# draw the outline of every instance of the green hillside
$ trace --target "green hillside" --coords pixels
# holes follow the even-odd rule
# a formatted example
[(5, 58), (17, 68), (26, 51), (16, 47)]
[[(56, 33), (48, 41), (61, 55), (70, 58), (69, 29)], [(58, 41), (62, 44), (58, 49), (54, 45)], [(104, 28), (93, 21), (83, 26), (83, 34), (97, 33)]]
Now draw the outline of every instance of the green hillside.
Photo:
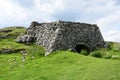
[(15, 38), (19, 35), (21, 35), (25, 33), (26, 32), (26, 28), (19, 26), (15, 26), (13, 27), (8, 27), (1, 29), (0, 30), (0, 37), (5, 38)]
[[(120, 43), (110, 42), (108, 48), (104, 49), (97, 49), (93, 52), (86, 56), (85, 53), (85, 51), (82, 51), (81, 54), (70, 52), (69, 50), (67, 51), (57, 51), (52, 54), (48, 56), (44, 56), (44, 52), (45, 52), (43, 47), (35, 45), (35, 44), (28, 45), (16, 43), (12, 36), (4, 39), (1, 38), (0, 41), (0, 51), (5, 50), (10, 50), (14, 52), (8, 53), (0, 53), (0, 80), (120, 80)], [(20, 32), (21, 28), (15, 28), (15, 30), (12, 29), (13, 33), (11, 32), (6, 33), (8, 34), (12, 33), (12, 35), (17, 36), (25, 33), (25, 28), (22, 28), (22, 32), (21, 30)], [(22, 51), (19, 50), (27, 51), (26, 52), (25, 56)], [(5, 35), (2, 31), (1, 34), (3, 34)], [(19, 34), (15, 35), (17, 31), (17, 33)]]

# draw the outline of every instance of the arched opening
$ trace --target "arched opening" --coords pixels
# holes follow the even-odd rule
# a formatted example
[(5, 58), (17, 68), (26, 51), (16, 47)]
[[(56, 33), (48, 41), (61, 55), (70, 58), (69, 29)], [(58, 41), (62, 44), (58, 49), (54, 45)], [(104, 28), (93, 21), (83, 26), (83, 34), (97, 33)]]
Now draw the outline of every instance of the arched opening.
[(90, 51), (90, 50), (87, 46), (83, 45), (77, 45), (75, 48), (75, 49), (79, 54), (82, 50), (86, 50), (89, 55)]

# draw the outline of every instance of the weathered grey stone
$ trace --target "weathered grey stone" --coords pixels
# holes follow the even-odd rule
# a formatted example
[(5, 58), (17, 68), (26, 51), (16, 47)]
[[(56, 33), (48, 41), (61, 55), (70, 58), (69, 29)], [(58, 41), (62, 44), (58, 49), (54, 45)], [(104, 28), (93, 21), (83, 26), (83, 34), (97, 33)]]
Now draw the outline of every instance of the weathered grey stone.
[(18, 43), (22, 43), (22, 39), (20, 38), (18, 38), (14, 40)]
[[(32, 23), (28, 29), (27, 30), (27, 35), (29, 35), (34, 36), (36, 40), (36, 44), (41, 45), (44, 47), (45, 47), (47, 53), (46, 52), (46, 56), (47, 54), (52, 52), (58, 50), (66, 50), (70, 49), (75, 50), (78, 52), (80, 52), (82, 48), (83, 49), (87, 50), (88, 52), (93, 51), (95, 48), (100, 47), (98, 48), (104, 47), (105, 43), (98, 26), (94, 24), (81, 23), (77, 22), (67, 22), (61, 21), (58, 21), (49, 23), (44, 23), (32, 22)], [(26, 39), (25, 40), (26, 42)]]
[(19, 43), (31, 44), (32, 43), (35, 41), (35, 37), (34, 37), (30, 35), (25, 35), (23, 36), (22, 36), (16, 39), (15, 41)]

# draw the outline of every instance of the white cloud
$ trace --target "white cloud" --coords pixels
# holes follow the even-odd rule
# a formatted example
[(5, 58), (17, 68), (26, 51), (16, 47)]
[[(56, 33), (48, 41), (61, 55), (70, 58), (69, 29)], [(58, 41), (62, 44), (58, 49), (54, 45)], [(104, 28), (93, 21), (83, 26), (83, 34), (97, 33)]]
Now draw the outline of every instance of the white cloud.
[(111, 5), (110, 9), (108, 6), (108, 9), (106, 7), (106, 13), (107, 11), (110, 12), (105, 15), (106, 16), (100, 17), (97, 21), (96, 19), (96, 24), (98, 24), (99, 25), (105, 39), (105, 40), (112, 41), (119, 41), (120, 43), (120, 32), (119, 31), (120, 29), (119, 24), (120, 26), (119, 20), (120, 22), (120, 15), (119, 17), (120, 13), (119, 9), (120, 11), (120, 6), (116, 5), (114, 4), (116, 3), (112, 4)]
[(62, 2), (61, 1), (63, 0), (43, 0), (45, 1), (39, 0), (34, 0), (34, 7), (39, 10), (45, 12), (43, 11), (50, 13), (54, 12), (58, 9), (63, 9)]
[[(60, 11), (64, 9), (62, 5), (62, 4), (61, 0), (43, 0), (45, 1), (39, 0), (34, 0), (34, 7), (32, 11), (30, 12), (36, 17), (37, 17), (41, 18), (41, 21), (50, 21), (55, 19), (52, 17), (52, 13), (53, 14), (59, 10)], [(35, 13), (35, 14), (32, 12), (33, 10)]]
[(116, 30), (109, 30), (111, 31), (107, 31), (107, 33), (104, 33), (105, 37), (106, 35), (105, 40), (110, 41), (116, 41), (120, 42), (120, 32)]
[[(12, 17), (10, 16), (15, 17), (17, 16), (17, 15), (23, 18), (25, 15), (25, 9), (20, 7), (20, 6), (17, 5), (11, 2), (9, 1), (11, 0), (4, 0), (0, 1), (0, 9), (1, 7), (0, 11), (2, 15), (7, 15), (7, 16)], [(4, 18), (6, 16), (3, 17)]]
[(108, 14), (110, 15), (107, 15), (103, 17), (101, 17), (98, 21), (97, 19), (96, 23), (103, 27), (107, 27), (113, 24), (115, 25), (116, 24), (120, 21), (120, 17), (119, 14), (120, 16), (120, 11), (115, 11), (117, 12), (112, 12)]
[(0, 23), (5, 25), (6, 26), (7, 24), (11, 24), (15, 25), (13, 24), (18, 23), (26, 20), (27, 14), (26, 10), (24, 9), (26, 8), (23, 8), (13, 2), (10, 1), (12, 0), (1, 0), (0, 3)]

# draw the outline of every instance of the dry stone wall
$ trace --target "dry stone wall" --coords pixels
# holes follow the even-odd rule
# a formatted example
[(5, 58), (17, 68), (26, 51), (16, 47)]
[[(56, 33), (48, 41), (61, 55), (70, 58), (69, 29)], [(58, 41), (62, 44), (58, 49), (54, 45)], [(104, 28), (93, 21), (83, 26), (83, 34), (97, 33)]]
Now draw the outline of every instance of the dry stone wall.
[[(58, 50), (63, 50), (72, 49), (76, 50), (76, 47), (77, 46), (81, 47), (82, 48), (84, 46), (85, 46), (85, 47), (89, 52), (94, 50), (95, 48), (100, 47), (104, 47), (105, 43), (98, 26), (94, 24), (92, 24), (94, 25), (90, 24), (75, 22), (71, 22), (59, 21), (55, 21), (57, 22), (45, 23), (32, 22), (31, 26), (27, 29), (27, 35), (29, 35), (34, 36), (36, 40), (36, 44), (41, 45), (45, 47), (47, 53), (45, 54), (47, 55), (52, 52)], [(77, 49), (81, 49), (80, 48), (77, 48)], [(82, 47), (80, 46), (82, 45)]]

